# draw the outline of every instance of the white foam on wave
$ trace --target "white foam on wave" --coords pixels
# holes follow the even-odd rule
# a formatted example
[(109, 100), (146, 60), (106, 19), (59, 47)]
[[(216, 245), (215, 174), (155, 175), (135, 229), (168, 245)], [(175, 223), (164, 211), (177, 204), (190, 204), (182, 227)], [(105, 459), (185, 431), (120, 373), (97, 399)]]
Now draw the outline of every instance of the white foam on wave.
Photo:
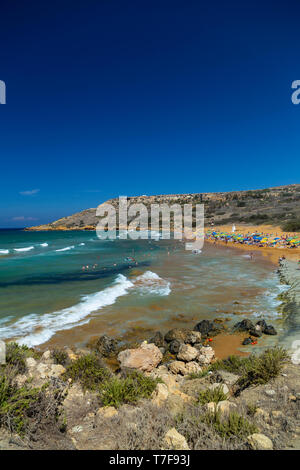
[(3, 249), (5, 250), (0, 250), (0, 255), (5, 254), (9, 254), (9, 250), (7, 249)]
[(84, 246), (86, 244), (84, 243), (80, 243), (79, 246)]
[(46, 243), (41, 243), (40, 246), (45, 247), (49, 246), (48, 243), (44, 242)]
[(19, 252), (26, 252), (31, 250), (34, 249), (34, 246), (29, 246), (31, 247), (18, 248), (14, 248), (14, 251)]
[(134, 284), (123, 275), (119, 273), (113, 285), (93, 294), (82, 296), (81, 302), (73, 306), (65, 308), (61, 310), (50, 313), (46, 313), (42, 315), (34, 314), (27, 315), (23, 318), (11, 325), (0, 327), (0, 338), (9, 338), (23, 336), (16, 342), (32, 347), (42, 344), (50, 339), (54, 335), (56, 331), (69, 329), (76, 326), (89, 322), (89, 314), (106, 306), (114, 304), (118, 297), (125, 295)]
[(74, 248), (75, 248), (73, 244), (72, 246), (70, 246), (60, 249), (54, 250), (57, 252), (61, 252), (70, 250)]
[(158, 294), (156, 295), (166, 296), (170, 294), (171, 290), (170, 286), (170, 282), (167, 281), (161, 278), (155, 273), (151, 271), (146, 271), (145, 273), (137, 277), (135, 283), (135, 287), (139, 287), (141, 294)]

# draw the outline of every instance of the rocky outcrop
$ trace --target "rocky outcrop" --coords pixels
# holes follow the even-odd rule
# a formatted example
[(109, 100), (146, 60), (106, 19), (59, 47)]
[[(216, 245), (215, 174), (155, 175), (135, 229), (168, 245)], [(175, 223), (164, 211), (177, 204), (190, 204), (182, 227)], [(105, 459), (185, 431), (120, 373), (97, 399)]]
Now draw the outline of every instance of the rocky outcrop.
[(187, 443), (185, 437), (180, 434), (175, 428), (171, 428), (166, 434), (164, 439), (164, 443), (168, 449), (173, 450), (189, 450), (188, 444)]
[(253, 435), (248, 436), (247, 440), (252, 450), (273, 450), (273, 444), (271, 440), (266, 436), (262, 434), (258, 433), (251, 434)]
[(158, 347), (153, 344), (149, 344), (144, 342), (139, 348), (133, 349), (128, 349), (123, 351), (118, 354), (118, 360), (122, 369), (134, 369), (139, 370), (145, 372), (151, 372), (161, 361), (163, 356), (161, 352)]

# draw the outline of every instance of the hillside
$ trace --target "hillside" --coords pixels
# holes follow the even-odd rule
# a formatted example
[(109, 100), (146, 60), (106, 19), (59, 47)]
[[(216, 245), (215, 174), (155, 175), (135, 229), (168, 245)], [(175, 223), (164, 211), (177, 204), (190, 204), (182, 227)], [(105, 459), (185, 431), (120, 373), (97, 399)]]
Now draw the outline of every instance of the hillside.
[[(224, 192), (214, 193), (175, 194), (169, 195), (140, 196), (128, 198), (128, 204), (133, 203), (143, 203), (148, 207), (154, 203), (160, 204), (164, 203), (171, 204), (204, 203), (205, 207), (205, 224), (209, 224), (213, 221), (215, 225), (224, 225), (230, 223), (242, 223), (255, 225), (262, 224), (274, 224), (282, 226), (288, 222), (300, 219), (300, 184), (294, 184), (259, 190)], [(98, 220), (96, 216), (96, 208), (91, 208), (65, 217), (48, 224), (28, 228), (29, 230), (92, 230), (96, 227)], [(106, 201), (106, 203), (110, 203), (117, 208), (118, 204), (118, 198)]]

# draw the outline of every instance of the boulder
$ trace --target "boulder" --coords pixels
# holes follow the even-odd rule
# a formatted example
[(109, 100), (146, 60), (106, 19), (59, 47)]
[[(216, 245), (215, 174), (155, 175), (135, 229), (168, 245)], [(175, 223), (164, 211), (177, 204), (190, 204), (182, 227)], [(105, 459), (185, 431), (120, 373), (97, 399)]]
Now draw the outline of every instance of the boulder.
[(29, 357), (25, 359), (26, 366), (28, 369), (32, 369), (32, 368), (36, 367), (37, 363), (37, 362), (34, 358), (30, 357)]
[(153, 344), (142, 343), (141, 347), (134, 349), (128, 349), (123, 351), (119, 353), (118, 358), (119, 363), (120, 361), (121, 368), (136, 369), (141, 371), (150, 372), (160, 363), (163, 356), (161, 352), (158, 347)]
[(185, 343), (187, 339), (190, 332), (190, 330), (183, 328), (175, 328), (173, 329), (168, 331), (165, 336), (165, 341), (169, 343), (174, 340), (177, 340), (182, 343)]
[(175, 450), (189, 450), (189, 448), (186, 440), (184, 436), (178, 433), (178, 432), (175, 428), (171, 428), (166, 434), (163, 441), (165, 446), (170, 449)]
[(197, 331), (189, 330), (187, 334), (185, 342), (189, 344), (193, 344), (198, 343), (201, 341), (201, 332)]
[(217, 412), (220, 412), (221, 416), (227, 416), (238, 407), (237, 406), (235, 403), (230, 402), (226, 400), (225, 400), (218, 402), (218, 403), (216, 407)]
[(106, 335), (102, 335), (98, 340), (95, 346), (97, 351), (103, 356), (106, 357), (110, 357), (115, 354), (116, 354), (118, 345), (118, 342), (114, 339)]
[(277, 331), (275, 329), (272, 325), (266, 325), (268, 326), (264, 329), (264, 333), (267, 335), (277, 335)]
[(242, 343), (242, 345), (248, 345), (252, 343), (252, 338), (250, 337), (246, 338), (245, 338)]
[(180, 347), (183, 343), (178, 340), (172, 340), (169, 344), (169, 352), (176, 355), (178, 352)]
[(198, 356), (199, 352), (196, 348), (193, 347), (188, 344), (182, 344), (179, 349), (179, 351), (177, 355), (177, 359), (182, 360), (188, 362), (193, 360)]
[(248, 331), (254, 329), (255, 327), (252, 321), (248, 319), (245, 319), (235, 324), (233, 328), (236, 330), (243, 331)]
[(169, 393), (168, 388), (165, 384), (159, 383), (154, 391), (152, 395), (152, 403), (156, 405), (157, 406), (161, 406), (165, 401), (168, 397)]
[(187, 363), (186, 362), (185, 367), (186, 372), (188, 375), (193, 374), (197, 374), (202, 372), (202, 369), (198, 363), (194, 361), (191, 361)]
[(258, 325), (254, 326), (256, 327), (250, 329), (249, 332), (250, 335), (256, 337), (261, 337), (262, 335), (262, 331), (260, 326)]
[(267, 324), (265, 320), (264, 319), (260, 319), (262, 320), (257, 321), (256, 326), (260, 326), (261, 328), (261, 330), (264, 334), (264, 331), (267, 326)]
[(156, 331), (154, 335), (148, 342), (148, 343), (152, 344), (152, 343), (156, 345), (159, 348), (166, 348), (166, 342), (165, 342), (163, 334), (160, 331)]
[(187, 375), (188, 373), (186, 368), (186, 364), (182, 361), (174, 361), (169, 364), (169, 370), (174, 374), (178, 374)]
[(210, 364), (215, 355), (213, 348), (209, 346), (204, 346), (199, 350), (199, 354), (197, 357), (198, 362), (205, 365)]
[(211, 335), (212, 336), (217, 334), (225, 328), (222, 325), (215, 323), (209, 320), (203, 320), (201, 321), (195, 325), (194, 330), (195, 331), (200, 332), (202, 336), (206, 337)]
[(31, 375), (33, 376), (37, 376), (42, 379), (47, 379), (52, 377), (55, 378), (59, 377), (66, 372), (66, 370), (62, 365), (56, 364), (50, 365), (43, 363), (39, 363), (36, 368), (35, 370), (31, 370)]
[(266, 436), (263, 434), (257, 433), (251, 434), (253, 435), (248, 436), (247, 440), (250, 446), (253, 450), (273, 450), (273, 444), (271, 440)]
[(53, 365), (54, 361), (51, 356), (51, 352), (52, 351), (48, 350), (44, 352), (41, 359), (42, 361), (47, 363), (49, 363), (47, 364), (52, 363)]

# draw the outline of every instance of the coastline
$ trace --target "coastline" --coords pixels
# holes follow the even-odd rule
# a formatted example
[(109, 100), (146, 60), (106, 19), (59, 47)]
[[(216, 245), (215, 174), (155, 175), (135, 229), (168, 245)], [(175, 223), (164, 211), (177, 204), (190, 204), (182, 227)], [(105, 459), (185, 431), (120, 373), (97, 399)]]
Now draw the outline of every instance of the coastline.
[[(205, 237), (205, 242), (207, 242), (214, 245), (228, 247), (249, 252), (247, 253), (255, 252), (259, 252), (270, 261), (278, 267), (278, 258), (284, 256), (291, 261), (298, 261), (300, 258), (300, 248), (265, 247), (261, 247), (253, 245), (247, 245), (239, 243), (227, 243), (223, 241), (214, 241)], [(258, 225), (254, 226), (236, 225), (236, 232), (245, 235), (249, 232), (271, 233), (275, 236), (289, 236), (294, 235), (294, 233), (288, 232), (283, 232), (280, 227), (268, 225)], [(222, 231), (230, 233), (233, 226), (226, 225), (213, 227), (216, 231)], [(205, 234), (210, 229), (205, 228)]]

